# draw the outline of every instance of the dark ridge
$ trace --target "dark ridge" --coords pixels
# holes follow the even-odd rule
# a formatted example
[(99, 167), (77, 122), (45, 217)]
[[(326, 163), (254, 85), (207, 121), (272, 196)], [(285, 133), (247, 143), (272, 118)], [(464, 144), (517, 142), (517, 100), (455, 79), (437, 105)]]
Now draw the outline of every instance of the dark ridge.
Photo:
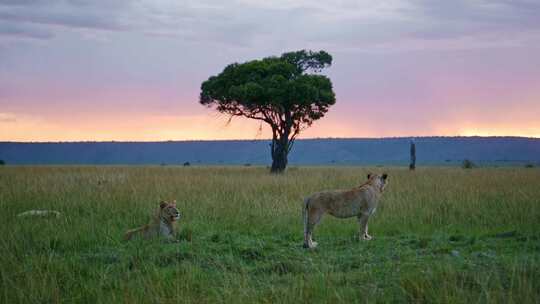
[[(34, 143), (0, 142), (0, 159), (9, 164), (83, 164), (112, 165), (117, 164), (136, 165), (140, 164), (157, 165), (181, 165), (188, 162), (192, 165), (267, 165), (271, 162), (269, 152), (269, 140), (232, 140), (200, 141), (131, 142), (46, 142)], [(468, 159), (479, 165), (499, 165), (504, 166), (513, 165), (540, 164), (540, 139), (520, 137), (416, 137), (417, 165), (461, 165), (464, 159)], [(297, 140), (288, 160), (291, 165), (408, 165), (410, 137), (397, 137), (395, 138), (334, 138)]]

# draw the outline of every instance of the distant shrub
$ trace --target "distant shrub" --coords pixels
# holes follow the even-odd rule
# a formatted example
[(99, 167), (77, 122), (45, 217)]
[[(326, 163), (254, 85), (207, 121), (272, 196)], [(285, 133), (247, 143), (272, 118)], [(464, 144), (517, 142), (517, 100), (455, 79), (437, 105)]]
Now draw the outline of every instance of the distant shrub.
[(184, 161), (183, 166), (187, 167), (185, 166), (190, 166), (190, 162), (185, 162)]
[(245, 163), (244, 165), (245, 167), (249, 167), (252, 165), (249, 163)]
[(4, 160), (0, 160), (0, 165), (5, 165), (5, 161)]
[(462, 163), (462, 168), (467, 169), (471, 169), (473, 168), (477, 166), (472, 162), (472, 161), (468, 159), (464, 159)]
[(530, 163), (526, 163), (528, 164), (525, 164), (525, 168), (534, 168), (534, 164)]

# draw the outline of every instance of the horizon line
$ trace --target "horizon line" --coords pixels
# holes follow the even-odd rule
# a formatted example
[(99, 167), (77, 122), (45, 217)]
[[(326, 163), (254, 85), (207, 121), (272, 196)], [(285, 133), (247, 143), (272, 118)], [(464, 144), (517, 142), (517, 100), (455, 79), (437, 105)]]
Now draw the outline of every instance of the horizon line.
[[(6, 141), (0, 140), (0, 143), (24, 143), (28, 144), (62, 143), (157, 143), (180, 142), (228, 142), (237, 141), (248, 142), (267, 141), (271, 141), (271, 138), (260, 138), (258, 139), (181, 139), (159, 140), (79, 140), (57, 141), (53, 140), (49, 141), (20, 141), (8, 140)], [(395, 139), (405, 139), (434, 138), (508, 138), (531, 139), (540, 139), (540, 137), (512, 135), (491, 135), (487, 136), (479, 135), (430, 135), (426, 136), (394, 136), (372, 137), (321, 137), (299, 138), (295, 139), (295, 141), (317, 140), (360, 140)]]

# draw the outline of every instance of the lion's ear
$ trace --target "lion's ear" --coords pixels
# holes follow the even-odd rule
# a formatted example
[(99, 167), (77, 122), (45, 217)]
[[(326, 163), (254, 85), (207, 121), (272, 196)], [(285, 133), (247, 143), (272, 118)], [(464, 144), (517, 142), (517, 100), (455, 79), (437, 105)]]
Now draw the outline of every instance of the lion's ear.
[(163, 201), (161, 201), (160, 204), (160, 208), (162, 209), (166, 207), (167, 206), (167, 202)]
[(385, 180), (386, 180), (388, 176), (385, 172), (382, 176), (382, 179)]
[(368, 181), (371, 177), (373, 175), (371, 174), (373, 173), (368, 173), (367, 176)]
[(176, 200), (173, 200), (171, 204), (172, 205), (175, 207), (176, 207)]

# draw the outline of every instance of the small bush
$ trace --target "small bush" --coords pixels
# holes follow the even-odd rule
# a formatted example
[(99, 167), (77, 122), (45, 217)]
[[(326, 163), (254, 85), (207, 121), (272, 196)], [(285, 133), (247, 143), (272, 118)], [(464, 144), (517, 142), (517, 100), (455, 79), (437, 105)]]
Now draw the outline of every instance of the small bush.
[(185, 166), (190, 166), (190, 162), (185, 162), (184, 161), (183, 166), (187, 167)]
[(525, 168), (534, 168), (534, 164), (530, 163), (526, 163), (528, 164), (525, 164)]
[(471, 169), (473, 168), (477, 166), (472, 162), (472, 161), (468, 159), (464, 159), (462, 163), (462, 168), (467, 169)]
[(0, 165), (5, 165), (5, 161), (4, 160), (0, 160)]

